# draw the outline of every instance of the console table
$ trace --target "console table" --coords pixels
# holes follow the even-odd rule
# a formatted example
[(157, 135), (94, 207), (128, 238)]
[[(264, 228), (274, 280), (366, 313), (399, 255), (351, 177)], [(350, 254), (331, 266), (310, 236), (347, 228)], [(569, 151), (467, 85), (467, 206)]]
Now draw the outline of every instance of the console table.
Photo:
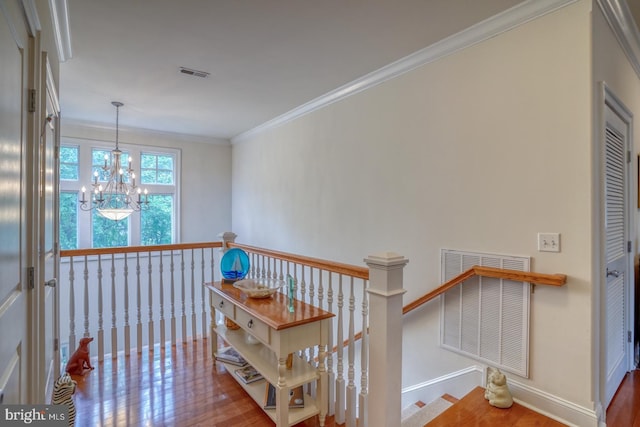
[[(288, 297), (278, 291), (273, 297), (264, 299), (249, 298), (231, 284), (216, 282), (203, 284), (209, 291), (211, 311), (211, 337), (212, 355), (218, 348), (218, 336), (232, 346), (258, 371), (276, 388), (276, 410), (264, 410), (275, 422), (277, 427), (290, 426), (318, 414), (321, 427), (324, 425), (328, 408), (327, 375), (325, 363), (329, 330), (334, 314), (298, 300), (294, 300), (294, 312), (290, 313), (288, 307)], [(289, 409), (289, 389), (317, 380), (316, 399), (306, 394), (304, 408)], [(264, 402), (265, 388), (264, 382), (245, 384), (232, 372), (236, 367), (228, 366), (230, 373), (258, 404), (262, 407)], [(295, 355), (291, 368), (287, 370), (287, 358), (289, 354), (315, 346), (318, 348), (317, 367)], [(216, 321), (215, 312), (220, 313), (240, 327), (235, 331)]]

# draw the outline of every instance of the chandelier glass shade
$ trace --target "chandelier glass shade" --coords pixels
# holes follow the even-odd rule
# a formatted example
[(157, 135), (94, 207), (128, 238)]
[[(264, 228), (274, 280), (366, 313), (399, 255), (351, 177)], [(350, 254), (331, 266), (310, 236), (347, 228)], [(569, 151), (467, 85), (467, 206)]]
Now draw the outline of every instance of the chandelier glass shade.
[[(119, 108), (124, 105), (120, 102), (115, 101), (111, 103), (116, 107), (116, 137), (115, 146), (110, 155), (104, 154), (104, 164), (99, 168), (104, 173), (99, 173), (98, 169), (94, 171), (90, 194), (87, 196), (87, 189), (84, 185), (81, 190), (82, 194), (79, 201), (81, 209), (87, 211), (95, 209), (102, 217), (116, 221), (125, 219), (132, 213), (147, 207), (149, 203), (147, 190), (136, 185), (136, 176), (132, 164), (132, 160), (129, 155), (127, 165), (122, 164), (123, 153), (119, 148), (118, 134), (119, 130)], [(106, 182), (99, 178), (106, 177)]]

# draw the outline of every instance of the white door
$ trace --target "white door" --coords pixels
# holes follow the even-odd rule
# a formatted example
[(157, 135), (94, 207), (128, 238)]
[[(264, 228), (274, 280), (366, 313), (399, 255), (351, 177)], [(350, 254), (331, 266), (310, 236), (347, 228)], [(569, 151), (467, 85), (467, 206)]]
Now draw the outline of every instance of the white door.
[(605, 136), (604, 140), (605, 166), (604, 188), (605, 192), (605, 287), (603, 292), (604, 348), (605, 383), (604, 388), (605, 396), (604, 407), (608, 406), (630, 366), (631, 344), (629, 337), (630, 330), (629, 315), (630, 310), (629, 301), (630, 283), (632, 276), (630, 243), (630, 224), (629, 220), (630, 202), (629, 194), (631, 170), (629, 144), (631, 133), (631, 116), (627, 109), (608, 92), (605, 104)]
[(42, 53), (41, 69), (43, 80), (41, 86), (43, 94), (41, 105), (42, 128), (36, 162), (39, 174), (39, 188), (37, 214), (35, 216), (39, 222), (33, 226), (38, 229), (38, 268), (39, 279), (37, 284), (40, 295), (38, 307), (40, 321), (38, 325), (38, 354), (40, 358), (38, 364), (44, 371), (41, 377), (40, 390), (44, 391), (44, 401), (49, 401), (52, 386), (60, 371), (59, 349), (58, 300), (57, 274), (58, 264), (57, 231), (58, 205), (57, 201), (58, 161), (59, 134), (58, 130), (59, 104), (46, 54)]
[(30, 298), (27, 270), (27, 225), (29, 220), (26, 207), (27, 203), (24, 190), (26, 186), (27, 117), (26, 108), (29, 66), (29, 39), (19, 2), (14, 0), (0, 0), (0, 156), (1, 162), (0, 175), (0, 386), (3, 403), (26, 403), (32, 392), (29, 387), (31, 374), (30, 347), (28, 330)]

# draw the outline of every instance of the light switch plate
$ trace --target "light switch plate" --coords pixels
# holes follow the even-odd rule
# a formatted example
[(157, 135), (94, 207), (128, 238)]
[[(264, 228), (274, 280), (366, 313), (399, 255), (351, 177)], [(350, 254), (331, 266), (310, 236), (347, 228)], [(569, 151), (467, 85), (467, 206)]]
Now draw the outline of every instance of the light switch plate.
[(542, 233), (538, 233), (538, 251), (545, 252), (560, 252), (560, 233), (544, 233), (540, 232)]

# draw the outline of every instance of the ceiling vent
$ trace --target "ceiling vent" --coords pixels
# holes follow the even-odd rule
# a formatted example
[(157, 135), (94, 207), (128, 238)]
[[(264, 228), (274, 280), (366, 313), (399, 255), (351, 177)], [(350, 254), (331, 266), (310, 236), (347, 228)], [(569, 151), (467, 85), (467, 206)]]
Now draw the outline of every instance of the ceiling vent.
[(183, 74), (195, 77), (205, 78), (209, 76), (211, 74), (209, 73), (204, 71), (200, 71), (184, 67), (179, 67), (179, 72)]

